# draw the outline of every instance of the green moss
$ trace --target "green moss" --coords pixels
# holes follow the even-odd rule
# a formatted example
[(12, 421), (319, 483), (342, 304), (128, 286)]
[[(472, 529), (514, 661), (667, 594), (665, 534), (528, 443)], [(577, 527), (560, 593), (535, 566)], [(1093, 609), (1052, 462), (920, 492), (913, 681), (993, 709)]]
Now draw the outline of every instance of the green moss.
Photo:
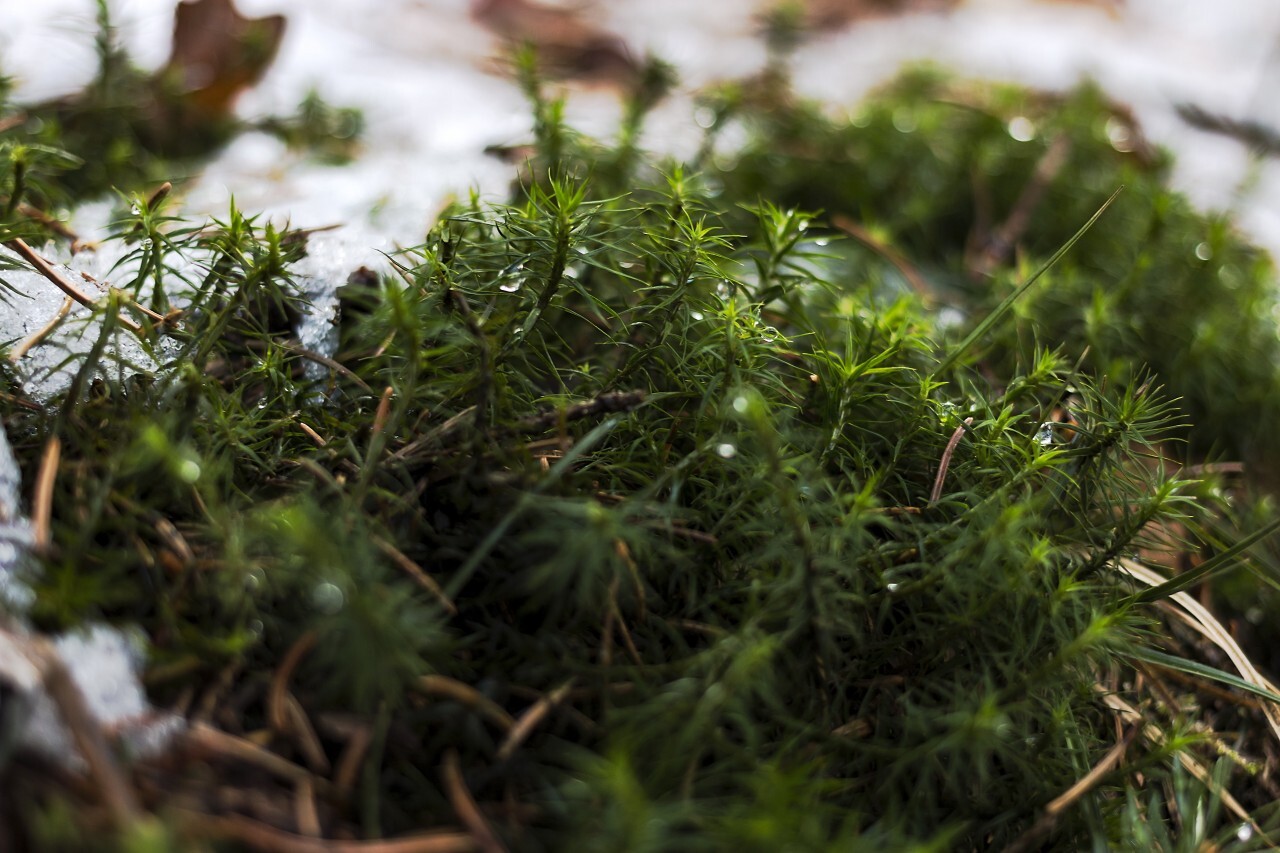
[[(269, 748), (331, 779), (358, 737), (366, 746), (354, 783), (319, 800), (324, 830), (373, 837), (460, 825), (454, 763), (497, 834), (514, 849), (1000, 849), (1015, 843), (1061, 848), (1226, 844), (1239, 822), (1217, 809), (1224, 784), (1264, 822), (1271, 814), (1245, 763), (1223, 760), (1208, 783), (1185, 774), (1185, 763), (1214, 761), (1215, 731), (1239, 731), (1239, 752), (1260, 757), (1269, 734), (1260, 718), (1225, 704), (1170, 710), (1166, 685), (1135, 659), (1148, 647), (1195, 659), (1203, 655), (1112, 567), (1175, 529), (1226, 550), (1234, 535), (1207, 487), (1175, 476), (1163, 457), (1212, 449), (1268, 454), (1270, 438), (1209, 392), (1227, 379), (1262, 400), (1275, 375), (1271, 314), (1227, 335), (1226, 320), (1268, 299), (1261, 255), (1160, 188), (1161, 164), (1115, 153), (1096, 134), (1112, 112), (1088, 89), (1059, 102), (1009, 90), (957, 89), (931, 75), (906, 77), (851, 122), (833, 122), (774, 88), (775, 101), (721, 100), (722, 119), (747, 121), (754, 135), (740, 152), (706, 151), (701, 164), (654, 166), (632, 147), (653, 91), (635, 94), (631, 132), (613, 149), (571, 134), (526, 68), (537, 121), (539, 175), (504, 205), (464, 204), (448, 210), (424, 242), (397, 255), (398, 275), (344, 287), (339, 369), (315, 381), (290, 337), (297, 296), (288, 273), (306, 242), (237, 213), (201, 230), (167, 217), (158, 198), (119, 228), (144, 264), (137, 291), (182, 316), (140, 337), (165, 364), (153, 377), (94, 370), (100, 347), (63, 395), (31, 405), (7, 373), (0, 411), (29, 484), (51, 436), (63, 444), (33, 621), (48, 631), (94, 618), (142, 624), (151, 642), (150, 690), (158, 703), (192, 701), (233, 734), (268, 731)], [(964, 253), (979, 197), (1007, 213), (1053, 142), (1012, 140), (1006, 122), (1026, 114), (1046, 139), (1071, 138), (1071, 153), (1010, 257), (973, 279)], [(220, 809), (219, 785), (238, 785), (250, 799), (276, 796), (275, 782), (228, 759), (143, 766), (149, 808)], [(1128, 187), (1113, 209), (1007, 311), (995, 307), (1084, 225), (1120, 182)], [(1114, 748), (1117, 726), (1135, 732), (1124, 761), (1050, 821), (1045, 810)], [(286, 687), (325, 753), (319, 762), (277, 704)], [(872, 233), (873, 250), (831, 240), (836, 213), (855, 218)], [(1187, 260), (1201, 241), (1238, 280)], [(204, 278), (184, 283), (171, 273), (183, 257), (201, 260)], [(1141, 727), (1103, 701), (1106, 692), (1140, 707)], [(1191, 359), (1180, 336), (1200, 324), (1211, 330)], [(906, 286), (903, 258), (930, 284), (924, 293)], [(939, 323), (939, 304), (961, 308), (959, 326)], [(13, 764), (15, 785), (40, 772)], [(175, 838), (201, 833), (174, 819)]]

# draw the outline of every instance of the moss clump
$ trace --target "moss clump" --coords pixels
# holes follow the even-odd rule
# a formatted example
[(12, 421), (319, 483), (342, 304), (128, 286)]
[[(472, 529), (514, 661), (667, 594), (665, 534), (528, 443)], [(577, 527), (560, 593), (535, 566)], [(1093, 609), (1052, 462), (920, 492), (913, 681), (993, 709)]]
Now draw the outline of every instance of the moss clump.
[[(1023, 233), (1025, 260), (976, 287), (958, 265), (965, 195), (954, 172), (974, 156), (1013, 194), (1045, 152), (1015, 144), (992, 115), (926, 99), (917, 79), (871, 107), (868, 127), (832, 125), (805, 105), (738, 108), (763, 133), (728, 163), (653, 166), (633, 148), (648, 96), (638, 95), (622, 145), (611, 149), (569, 134), (532, 76), (539, 166), (505, 206), (472, 202), (449, 209), (423, 243), (398, 255), (396, 277), (355, 276), (342, 293), (341, 350), (330, 360), (302, 350), (290, 336), (298, 299), (288, 271), (306, 242), (237, 213), (201, 230), (168, 220), (157, 197), (120, 224), (160, 317), (136, 334), (165, 366), (152, 377), (103, 366), (105, 346), (93, 348), (70, 387), (52, 400), (30, 401), (7, 374), (0, 413), (29, 483), (53, 437), (63, 448), (50, 491), (50, 538), (30, 619), (48, 631), (97, 618), (141, 623), (151, 642), (151, 694), (202, 722), (189, 751), (134, 767), (130, 785), (179, 845), (207, 838), (278, 847), (294, 832), (377, 838), (433, 828), (459, 844), (534, 850), (1169, 848), (1234, 843), (1275, 823), (1266, 786), (1250, 777), (1269, 762), (1264, 714), (1240, 697), (1268, 689), (1209, 669), (1221, 662), (1164, 610), (1177, 584), (1137, 595), (1138, 560), (1190, 558), (1191, 538), (1221, 547), (1183, 579), (1210, 579), (1239, 560), (1245, 547), (1207, 484), (1177, 475), (1178, 437), (1197, 448), (1245, 441), (1188, 375), (1143, 372), (1170, 367), (1135, 316), (1124, 334), (1082, 340), (1087, 323), (1051, 328), (1048, 301), (1109, 275), (1150, 287), (1120, 261), (1156, 247), (1124, 245), (1133, 212), (1114, 206), (1095, 230), (1077, 233), (1116, 183), (1069, 161), (1059, 179), (1084, 190)], [(93, 830), (95, 787), (71, 788), (26, 758), (4, 767), (20, 841), (61, 825), (82, 844)], [(928, 205), (906, 181), (901, 132), (882, 123), (907, 104), (916, 112)], [(803, 203), (854, 212), (887, 236), (843, 245)], [(1087, 94), (1056, 108), (1063, 134), (1095, 123)], [(886, 160), (847, 177), (835, 157), (860, 145)], [(940, 285), (922, 295), (903, 285), (908, 262)], [(1184, 229), (1212, 227), (1171, 202), (1163, 214)], [(935, 305), (946, 298), (965, 305), (957, 326), (940, 324)], [(1190, 422), (1161, 383), (1176, 385), (1208, 426)], [(818, 147), (806, 172), (780, 133)], [(1020, 302), (1001, 300), (1034, 272), (1039, 279)], [(1063, 245), (1071, 250), (1047, 272), (1040, 262)], [(100, 339), (132, 332), (109, 320)]]

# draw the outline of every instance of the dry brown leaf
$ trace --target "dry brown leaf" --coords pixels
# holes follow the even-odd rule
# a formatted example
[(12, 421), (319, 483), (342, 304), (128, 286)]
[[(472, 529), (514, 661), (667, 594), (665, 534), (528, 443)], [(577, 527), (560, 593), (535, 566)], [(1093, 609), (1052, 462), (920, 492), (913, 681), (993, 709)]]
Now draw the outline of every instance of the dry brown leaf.
[(546, 73), (554, 76), (589, 79), (604, 82), (620, 83), (633, 80), (638, 72), (638, 66), (622, 40), (615, 35), (602, 30), (585, 20), (577, 9), (554, 8), (521, 0), (473, 0), (472, 18), (508, 42), (533, 46)]
[(279, 14), (255, 19), (241, 15), (231, 0), (184, 0), (176, 8), (171, 54), (159, 77), (193, 110), (208, 118), (219, 118), (228, 114), (237, 95), (260, 80), (277, 53), (285, 28), (285, 18)]

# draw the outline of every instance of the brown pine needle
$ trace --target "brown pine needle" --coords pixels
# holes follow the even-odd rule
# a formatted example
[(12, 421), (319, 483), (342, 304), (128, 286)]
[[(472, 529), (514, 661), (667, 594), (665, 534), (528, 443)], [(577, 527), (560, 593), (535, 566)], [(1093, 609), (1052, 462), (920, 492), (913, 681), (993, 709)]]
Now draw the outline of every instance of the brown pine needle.
[(474, 688), (448, 677), (440, 675), (426, 675), (421, 677), (414, 683), (418, 690), (428, 696), (450, 699), (470, 708), (502, 730), (509, 731), (515, 724), (514, 719), (503, 709)]
[(381, 396), (376, 410), (371, 432), (371, 436), (374, 438), (378, 437), (384, 430), (390, 414), (390, 403), (394, 392), (392, 386), (386, 386)]
[(39, 553), (47, 553), (52, 543), (51, 523), (53, 492), (60, 458), (61, 442), (57, 436), (52, 436), (46, 444), (36, 482), (33, 503), (34, 549)]
[(478, 848), (485, 853), (506, 853), (507, 848), (496, 835), (479, 808), (467, 787), (461, 770), (459, 757), (456, 749), (450, 747), (445, 754), (441, 769), (441, 777), (443, 786), (454, 810), (462, 824), (468, 829)]
[[(96, 303), (73, 285), (48, 261), (33, 249), (20, 238), (14, 238), (4, 243), (31, 265), (35, 270), (74, 300), (87, 307), (96, 308)], [(142, 330), (139, 325), (124, 317), (119, 317), (117, 321), (136, 335), (142, 336)]]
[(508, 760), (538, 726), (551, 710), (568, 696), (572, 688), (572, 679), (537, 701), (526, 710), (515, 723), (497, 753), (497, 761)]
[(973, 422), (973, 416), (965, 419), (964, 423), (955, 430), (944, 451), (930, 496), (930, 503), (936, 503), (941, 496), (946, 477), (955, 449), (966, 430)]
[(448, 598), (443, 589), (421, 566), (404, 554), (390, 542), (375, 535), (372, 540), (377, 548), (381, 551), (416, 582), (430, 593), (438, 600), (448, 613), (455, 616), (458, 611), (455, 604)]
[(289, 731), (289, 717), (287, 706), (288, 684), (294, 671), (307, 654), (313, 649), (317, 641), (316, 631), (308, 631), (299, 637), (287, 651), (278, 667), (272, 680), (267, 702), (268, 720), (274, 730), (281, 733)]
[(70, 296), (67, 296), (53, 319), (47, 324), (14, 349), (9, 356), (9, 360), (13, 363), (20, 361), (29, 351), (43, 342), (63, 321), (69, 313), (73, 300)]

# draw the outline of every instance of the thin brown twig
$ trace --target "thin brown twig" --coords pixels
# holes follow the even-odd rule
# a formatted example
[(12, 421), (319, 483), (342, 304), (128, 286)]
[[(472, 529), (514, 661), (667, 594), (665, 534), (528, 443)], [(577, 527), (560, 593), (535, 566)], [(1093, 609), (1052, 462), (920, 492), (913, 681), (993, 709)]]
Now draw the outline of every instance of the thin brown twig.
[(33, 500), (32, 518), (34, 530), (34, 538), (33, 549), (39, 553), (47, 553), (52, 543), (51, 523), (53, 492), (56, 480), (61, 449), (61, 440), (56, 435), (50, 437), (45, 446), (37, 476)]
[(473, 853), (478, 849), (471, 834), (460, 832), (441, 832), (393, 839), (370, 841), (349, 841), (309, 838), (291, 833), (239, 815), (214, 816), (173, 806), (172, 811), (182, 818), (187, 825), (204, 834), (236, 842), (265, 853)]
[(11, 635), (24, 655), (38, 671), (44, 689), (56, 706), (89, 770), (90, 777), (97, 783), (96, 789), (116, 828), (123, 831), (136, 822), (142, 814), (133, 790), (109, 750), (100, 724), (88, 707), (83, 694), (58, 653), (48, 641), (40, 637)]
[[(39, 273), (70, 297), (86, 307), (96, 308), (96, 303), (72, 284), (48, 261), (34, 251), (24, 240), (15, 237), (4, 244), (20, 255), (25, 260)], [(127, 318), (120, 316), (117, 321), (136, 335), (142, 336), (142, 327)]]
[(498, 837), (480, 810), (466, 785), (461, 769), (459, 756), (456, 749), (450, 747), (445, 753), (441, 768), (441, 777), (443, 786), (453, 808), (462, 824), (468, 829), (478, 848), (485, 853), (506, 853), (507, 849)]
[(974, 417), (969, 417), (956, 429), (945, 448), (933, 486), (930, 497), (930, 503), (936, 503), (941, 496), (946, 476), (955, 450), (966, 429), (973, 423)]
[(449, 677), (438, 675), (426, 675), (418, 678), (415, 684), (418, 690), (426, 695), (450, 699), (470, 708), (504, 731), (509, 731), (515, 723), (511, 715), (491, 700), (472, 687)]
[(318, 839), (322, 834), (319, 816), (316, 804), (314, 787), (309, 780), (300, 781), (295, 790), (294, 802), (295, 808), (295, 822), (301, 835)]
[(362, 379), (349, 368), (334, 359), (306, 348), (299, 344), (288, 341), (284, 341), (277, 344), (286, 350), (305, 359), (329, 368), (351, 380), (367, 393), (373, 394), (373, 389)]
[(1097, 785), (1119, 762), (1142, 727), (1141, 723), (1132, 726), (1122, 739), (1085, 775), (1062, 794), (1047, 805), (1043, 813), (1030, 828), (1017, 838), (1005, 849), (1005, 853), (1021, 853), (1034, 848), (1045, 835), (1050, 832), (1062, 813)]
[(900, 273), (926, 306), (932, 305), (934, 301), (934, 290), (907, 258), (890, 246), (872, 235), (869, 231), (845, 215), (837, 214), (832, 217), (832, 225), (856, 240), (886, 260)]
[(568, 696), (572, 688), (573, 680), (571, 679), (538, 700), (525, 711), (516, 722), (497, 752), (497, 761), (504, 761), (510, 758), (549, 713)]
[(386, 386), (383, 391), (376, 409), (374, 419), (371, 430), (371, 438), (377, 438), (384, 430), (389, 419), (390, 413), (390, 405), (394, 390), (392, 386)]
[(52, 320), (10, 352), (9, 359), (12, 363), (17, 363), (32, 349), (40, 344), (64, 321), (70, 310), (73, 300), (70, 296), (66, 296), (61, 306)]
[(314, 429), (304, 422), (299, 421), (298, 424), (300, 428), (318, 447), (323, 448), (327, 446), (327, 441), (314, 430)]
[(351, 735), (336, 767), (333, 777), (335, 792), (339, 802), (345, 803), (349, 801), (354, 791), (359, 773), (372, 740), (372, 731), (367, 726), (356, 729)]
[(1071, 148), (1071, 141), (1064, 135), (1055, 139), (1039, 160), (1032, 174), (1005, 221), (993, 231), (971, 256), (969, 267), (971, 275), (978, 278), (990, 275), (994, 269), (1007, 261), (1010, 254), (1029, 226), (1033, 215), (1048, 188), (1068, 161)]
[(374, 535), (372, 540), (376, 547), (380, 550), (416, 582), (434, 596), (451, 615), (456, 615), (458, 611), (456, 605), (448, 598), (443, 589), (423, 568), (388, 541), (379, 536)]
[(289, 725), (286, 697), (288, 690), (288, 684), (294, 671), (307, 654), (315, 647), (318, 637), (315, 631), (308, 631), (301, 635), (290, 647), (285, 654), (272, 679), (267, 701), (268, 721), (274, 730), (281, 733), (288, 731)]
[(244, 738), (236, 736), (202, 723), (197, 723), (188, 729), (185, 739), (188, 746), (194, 750), (241, 761), (257, 767), (282, 779), (296, 783), (308, 778), (320, 796), (327, 796), (332, 787), (328, 781), (317, 777), (308, 769), (284, 758)]

